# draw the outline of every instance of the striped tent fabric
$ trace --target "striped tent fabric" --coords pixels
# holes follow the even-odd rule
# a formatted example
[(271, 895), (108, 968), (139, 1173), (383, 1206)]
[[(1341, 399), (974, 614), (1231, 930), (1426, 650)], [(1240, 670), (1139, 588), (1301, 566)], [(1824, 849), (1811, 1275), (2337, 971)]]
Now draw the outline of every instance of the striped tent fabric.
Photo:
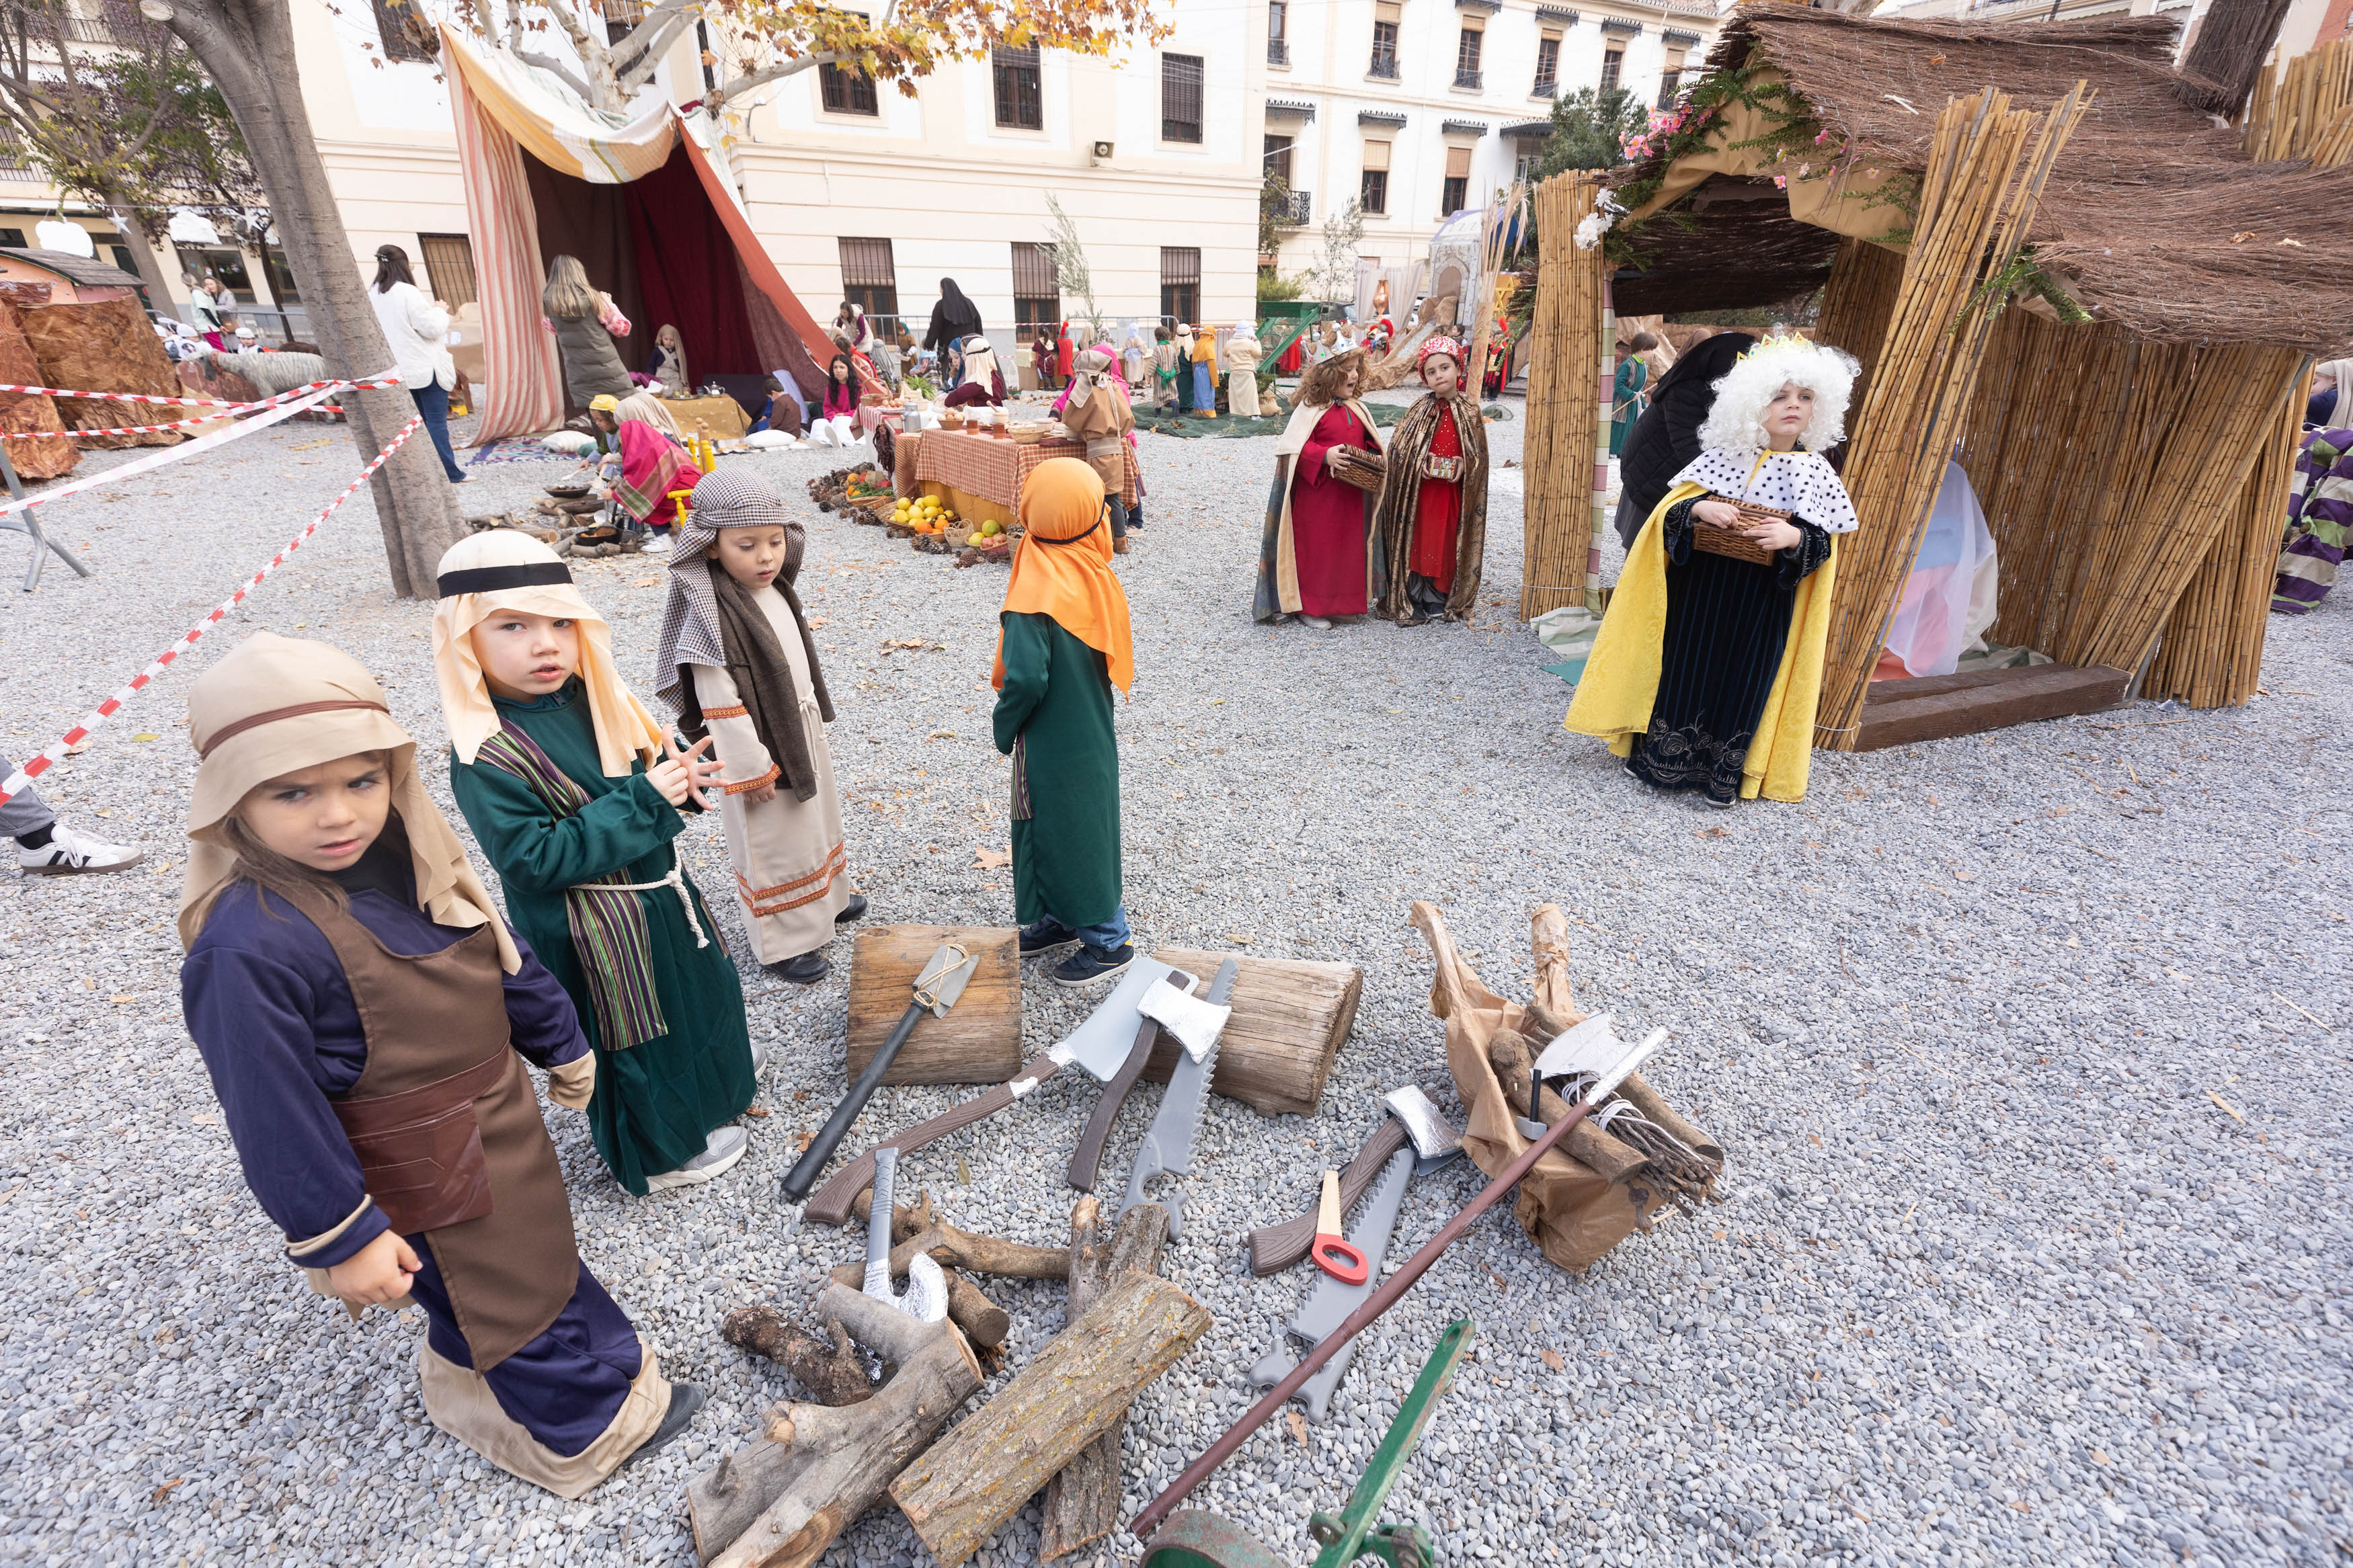
[[(534, 212), (517, 141), (486, 110), (462, 68), (444, 71), (451, 100), (483, 323), (486, 371), (478, 443), (553, 429), (562, 424), (565, 405), (561, 367), (554, 338), (542, 327), (540, 296), (544, 284)], [(445, 43), (454, 43), (454, 34), (445, 27)]]

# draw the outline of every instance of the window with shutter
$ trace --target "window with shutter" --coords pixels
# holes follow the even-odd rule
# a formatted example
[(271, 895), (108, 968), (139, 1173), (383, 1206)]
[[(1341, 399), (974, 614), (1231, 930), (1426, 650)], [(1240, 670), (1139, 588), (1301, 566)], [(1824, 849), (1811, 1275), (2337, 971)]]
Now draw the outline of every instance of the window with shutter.
[[(470, 239), (467, 235), (419, 234), (420, 247), (433, 297), (455, 310), (480, 298)], [(273, 268), (273, 291), (283, 303), (290, 296), (278, 286)]]
[(1059, 286), (1056, 278), (1052, 246), (1039, 243), (1014, 242), (1011, 247), (1012, 275), (1017, 330), (1025, 336), (1039, 327), (1051, 327), (1059, 322), (1060, 312)]
[(1466, 16), (1462, 20), (1458, 38), (1458, 54), (1454, 84), (1459, 89), (1479, 89), (1482, 86), (1482, 58), (1483, 37), (1483, 20), (1475, 16)]
[(1398, 48), (1401, 14), (1399, 5), (1394, 0), (1377, 0), (1368, 76), (1393, 80), (1398, 77)]
[(1561, 37), (1556, 34), (1547, 34), (1540, 39), (1532, 96), (1546, 98), (1556, 97), (1557, 89), (1557, 73)]
[(1360, 201), (1363, 211), (1368, 215), (1386, 215), (1391, 144), (1387, 141), (1367, 141), (1363, 143), (1362, 174), (1360, 186)]
[(1173, 324), (1195, 322), (1198, 314), (1202, 254), (1198, 247), (1161, 247), (1161, 314)]
[[(821, 106), (828, 112), (879, 117), (879, 105), (873, 79), (858, 67), (826, 64), (818, 68)], [(860, 20), (867, 19), (864, 13), (857, 13)]]
[(1001, 127), (1029, 130), (1043, 129), (1040, 51), (1036, 44), (1017, 47), (999, 46), (993, 51), (992, 67), (996, 123)]
[(1162, 139), (1166, 142), (1199, 144), (1203, 139), (1204, 57), (1164, 54), (1162, 79)]
[(838, 240), (845, 299), (858, 304), (871, 317), (895, 317), (898, 313), (895, 286), (895, 268), (892, 242), (888, 237), (841, 237)]
[(1600, 89), (1605, 93), (1619, 89), (1624, 56), (1623, 49), (1612, 47), (1605, 51), (1599, 84)]
[(1442, 186), (1440, 216), (1443, 218), (1461, 210), (1468, 205), (1468, 181), (1473, 150), (1468, 146), (1449, 146)]
[(1666, 53), (1662, 73), (1657, 106), (1662, 110), (1672, 108), (1679, 91), (1685, 58), (1683, 50), (1670, 50)]

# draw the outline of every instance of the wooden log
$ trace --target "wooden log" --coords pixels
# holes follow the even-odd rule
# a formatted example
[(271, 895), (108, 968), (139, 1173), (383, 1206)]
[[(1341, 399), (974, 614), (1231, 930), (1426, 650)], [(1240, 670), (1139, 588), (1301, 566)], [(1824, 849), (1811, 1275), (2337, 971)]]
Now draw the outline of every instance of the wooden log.
[[(1315, 1112), (1335, 1054), (1350, 1034), (1363, 984), (1362, 969), (1352, 963), (1264, 958), (1191, 949), (1164, 948), (1153, 954), (1159, 961), (1198, 974), (1207, 982), (1229, 956), (1239, 962), (1230, 1005), (1234, 1010), (1221, 1037), (1211, 1089), (1267, 1115)], [(1144, 1070), (1145, 1079), (1164, 1083), (1170, 1079), (1180, 1047), (1164, 1031)]]
[(976, 957), (976, 970), (961, 996), (945, 1017), (925, 1017), (918, 1025), (881, 1080), (885, 1084), (997, 1084), (1011, 1079), (1019, 1067), (1022, 1038), (1018, 931), (1003, 928), (899, 925), (860, 927), (854, 937), (848, 1002), (847, 1078), (853, 1081), (899, 1022), (912, 999), (912, 987), (923, 966), (942, 942), (955, 941)]
[[(1046, 1484), (1039, 1555), (1042, 1561), (1062, 1556), (1110, 1533), (1118, 1522), (1124, 1413)], [(1166, 1237), (1166, 1210), (1159, 1205), (1141, 1204), (1125, 1212), (1107, 1246), (1100, 1237), (1100, 1204), (1089, 1195), (1074, 1205), (1068, 1260), (1070, 1286), (1065, 1322), (1077, 1322), (1114, 1281), (1127, 1271), (1156, 1275)]]
[(1138, 1391), (1161, 1374), (1205, 1334), (1214, 1322), (1208, 1310), (1180, 1289), (1153, 1276), (1129, 1271), (1058, 1336), (992, 1400), (902, 1470), (890, 1487), (892, 1498), (944, 1568), (962, 1564), (1051, 1477), (1122, 1417)]
[(2121, 702), (2131, 677), (2126, 671), (2103, 667), (2083, 668), (2053, 664), (1878, 683), (1864, 705), (1853, 750), (1862, 752), (1973, 733), (2020, 723), (2097, 711)]
[[(894, 1205), (891, 1261), (894, 1276), (903, 1274), (916, 1250), (924, 1250), (944, 1266), (1008, 1278), (1067, 1279), (1071, 1255), (1065, 1249), (1037, 1247), (990, 1236), (965, 1232), (937, 1215), (927, 1190), (912, 1205)], [(853, 1211), (861, 1226), (871, 1212), (871, 1188), (854, 1199)]]
[(816, 1302), (818, 1316), (843, 1323), (857, 1340), (898, 1363), (897, 1374), (869, 1400), (849, 1406), (781, 1403), (764, 1414), (759, 1433), (689, 1486), (690, 1518), (698, 1557), (714, 1568), (803, 1568), (818, 1561), (846, 1527), (874, 1504), (910, 1459), (924, 1448), (951, 1415), (981, 1385), (981, 1368), (962, 1336), (948, 1323), (923, 1325), (889, 1306), (837, 1285), (828, 1285)]
[(732, 1344), (776, 1361), (794, 1375), (823, 1405), (837, 1406), (858, 1403), (869, 1398), (872, 1391), (864, 1363), (838, 1320), (827, 1323), (828, 1339), (812, 1333), (772, 1306), (763, 1303), (734, 1309), (723, 1322), (723, 1338)]
[[(1639, 1173), (1647, 1163), (1646, 1154), (1588, 1122), (1580, 1122), (1558, 1146), (1611, 1183), (1620, 1183)], [(1528, 1115), (1527, 1094), (1535, 1056), (1541, 1048), (1512, 1029), (1499, 1029), (1488, 1043), (1488, 1057), (1515, 1115)], [(1548, 1086), (1540, 1090), (1536, 1120), (1548, 1127), (1567, 1116), (1569, 1108), (1560, 1095)]]

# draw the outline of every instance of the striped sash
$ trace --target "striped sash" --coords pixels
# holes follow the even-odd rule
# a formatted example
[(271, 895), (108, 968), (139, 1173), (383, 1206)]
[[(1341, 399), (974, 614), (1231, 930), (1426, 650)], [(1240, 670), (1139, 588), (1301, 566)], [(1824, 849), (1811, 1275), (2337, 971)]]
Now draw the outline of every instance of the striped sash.
[[(607, 1049), (625, 1049), (669, 1033), (651, 973), (651, 942), (645, 913), (623, 870), (565, 890), (565, 900), (573, 949), (586, 977), (600, 1036)], [(477, 757), (522, 780), (558, 820), (578, 814), (590, 797), (511, 721), (481, 744)]]

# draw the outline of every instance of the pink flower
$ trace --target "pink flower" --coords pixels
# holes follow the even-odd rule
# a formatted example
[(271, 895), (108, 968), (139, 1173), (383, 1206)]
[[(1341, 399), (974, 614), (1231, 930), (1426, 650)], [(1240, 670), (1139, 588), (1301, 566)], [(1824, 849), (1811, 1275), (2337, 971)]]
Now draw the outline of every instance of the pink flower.
[(1788, 183), (1788, 176), (1778, 174), (1773, 177), (1777, 188), (1786, 190)]

